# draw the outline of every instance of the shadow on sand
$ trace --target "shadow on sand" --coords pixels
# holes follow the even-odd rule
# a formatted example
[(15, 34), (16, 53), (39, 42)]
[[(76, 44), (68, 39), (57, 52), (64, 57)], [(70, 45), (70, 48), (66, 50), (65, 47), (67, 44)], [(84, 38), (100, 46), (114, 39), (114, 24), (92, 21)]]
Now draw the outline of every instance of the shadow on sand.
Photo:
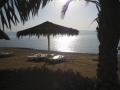
[(0, 71), (0, 90), (93, 90), (94, 86), (94, 80), (93, 80), (86, 78), (82, 77), (79, 73), (74, 73), (74, 72), (70, 70), (68, 71), (64, 71), (58, 70), (56, 71), (50, 70), (44, 66), (39, 69), (38, 68), (28, 69), (22, 70), (24, 69), (14, 70), (4, 70)]

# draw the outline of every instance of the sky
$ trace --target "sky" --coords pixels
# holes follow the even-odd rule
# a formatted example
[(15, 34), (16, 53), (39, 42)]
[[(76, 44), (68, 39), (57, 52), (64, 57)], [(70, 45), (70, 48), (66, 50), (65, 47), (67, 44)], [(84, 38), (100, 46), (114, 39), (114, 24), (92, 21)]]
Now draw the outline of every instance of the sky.
[(93, 20), (97, 17), (97, 12), (98, 14), (96, 7), (93, 3), (85, 4), (87, 3), (83, 0), (76, 0), (71, 3), (70, 4), (65, 16), (63, 20), (61, 17), (61, 14), (62, 8), (65, 3), (68, 0), (55, 0), (52, 2), (48, 3), (46, 7), (42, 9), (40, 9), (38, 15), (37, 15), (34, 17), (33, 17), (23, 25), (24, 24), (20, 23), (16, 26), (12, 25), (12, 31), (18, 31), (26, 29), (42, 23), (46, 21), (50, 21), (57, 24), (68, 27), (73, 28), (79, 30), (90, 30), (92, 31), (96, 29), (97, 23), (95, 22), (92, 24), (91, 24)]

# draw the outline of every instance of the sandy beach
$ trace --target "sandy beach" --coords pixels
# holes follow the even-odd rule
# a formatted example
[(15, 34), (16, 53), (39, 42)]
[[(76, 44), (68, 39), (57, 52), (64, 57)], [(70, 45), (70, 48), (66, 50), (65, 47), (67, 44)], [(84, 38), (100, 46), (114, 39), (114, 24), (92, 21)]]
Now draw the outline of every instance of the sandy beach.
[[(29, 60), (27, 56), (39, 53), (48, 53), (47, 51), (43, 51), (39, 50), (24, 48), (0, 48), (0, 51), (3, 52), (13, 52), (13, 55), (9, 57), (0, 58), (0, 90), (93, 90), (94, 88), (96, 76), (96, 72), (97, 62), (98, 64), (97, 55), (95, 54), (79, 53), (75, 53), (57, 52), (53, 51), (49, 53), (64, 55), (65, 59), (65, 61), (61, 63), (51, 64), (49, 64), (45, 62), (37, 62)], [(118, 66), (119, 69), (118, 72), (120, 78), (120, 56)]]
[[(90, 77), (95, 78), (96, 76), (96, 72), (97, 62), (98, 64), (97, 56), (96, 54), (78, 53), (71, 53), (61, 52), (57, 52), (53, 51), (49, 53), (56, 54), (64, 55), (65, 59), (66, 60), (62, 63), (54, 64), (47, 64), (44, 62), (36, 62), (28, 60), (27, 56), (28, 56), (39, 53), (47, 53), (47, 51), (43, 51), (34, 49), (22, 48), (0, 48), (0, 51), (8, 52), (12, 52), (14, 53), (13, 56), (4, 58), (0, 58), (0, 70), (6, 70), (8, 69), (12, 70), (17, 69), (26, 69), (31, 68), (31, 69), (35, 67), (36, 68), (41, 68), (43, 65), (48, 68), (52, 70), (56, 70), (59, 69), (64, 71), (71, 70), (75, 72), (79, 72), (80, 73), (84, 76), (86, 77)], [(119, 58), (119, 63), (118, 65), (119, 69), (118, 71), (120, 77), (120, 56)]]

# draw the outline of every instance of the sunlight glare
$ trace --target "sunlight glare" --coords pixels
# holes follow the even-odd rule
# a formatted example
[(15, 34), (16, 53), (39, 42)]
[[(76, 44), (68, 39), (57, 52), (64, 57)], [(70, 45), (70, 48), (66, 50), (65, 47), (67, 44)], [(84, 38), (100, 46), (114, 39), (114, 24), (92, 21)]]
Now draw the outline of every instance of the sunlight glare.
[(73, 51), (75, 40), (76, 42), (76, 36), (64, 36), (56, 38), (55, 42), (56, 40), (56, 44), (55, 45), (57, 46), (55, 46), (58, 51), (64, 51), (62, 52), (67, 51)]

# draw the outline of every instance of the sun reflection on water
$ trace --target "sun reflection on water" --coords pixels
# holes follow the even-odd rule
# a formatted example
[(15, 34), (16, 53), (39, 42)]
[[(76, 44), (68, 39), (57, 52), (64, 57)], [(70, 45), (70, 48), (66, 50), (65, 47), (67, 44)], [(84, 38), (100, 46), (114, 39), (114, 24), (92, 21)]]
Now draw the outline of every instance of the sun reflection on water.
[(75, 36), (63, 36), (55, 38), (55, 49), (58, 51), (68, 52), (69, 51), (73, 51), (75, 42), (76, 42), (76, 38), (78, 37)]

